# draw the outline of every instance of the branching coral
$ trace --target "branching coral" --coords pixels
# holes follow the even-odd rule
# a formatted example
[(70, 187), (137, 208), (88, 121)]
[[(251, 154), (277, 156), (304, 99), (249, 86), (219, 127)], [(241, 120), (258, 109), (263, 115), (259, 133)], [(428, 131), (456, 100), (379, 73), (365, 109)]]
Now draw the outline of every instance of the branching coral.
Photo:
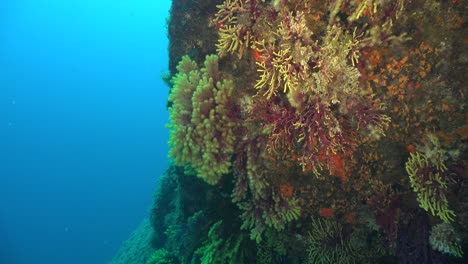
[(352, 234), (345, 234), (342, 225), (331, 220), (312, 219), (311, 225), (311, 229), (308, 235), (307, 242), (308, 263), (313, 264), (344, 263), (342, 264), (351, 263), (359, 263), (359, 259), (363, 257), (361, 250), (353, 239)]
[[(257, 70), (260, 74), (260, 78), (255, 85), (256, 89), (266, 89), (263, 95), (267, 97), (268, 99), (272, 96), (276, 94), (276, 89), (283, 87), (283, 92), (286, 93), (291, 90), (295, 90), (298, 84), (298, 81), (293, 70), (293, 66), (291, 62), (292, 58), (290, 54), (290, 50), (286, 49), (284, 49), (277, 51), (273, 51), (269, 65), (268, 62), (263, 60), (256, 63), (260, 68)], [(261, 46), (258, 43), (257, 46)]]
[(204, 68), (198, 69), (197, 65), (187, 56), (183, 57), (177, 68), (179, 72), (172, 80), (173, 88), (169, 99), (172, 103), (169, 109), (170, 113), (170, 157), (174, 158), (176, 164), (193, 169), (197, 175), (212, 185), (217, 183), (221, 176), (229, 172), (231, 165), (231, 157), (234, 152), (234, 145), (236, 138), (234, 132), (236, 125), (235, 106), (231, 96), (234, 88), (234, 82), (227, 78), (222, 80), (218, 65), (218, 56), (212, 55), (206, 58)]
[(265, 238), (262, 243), (257, 245), (257, 255), (254, 263), (261, 264), (284, 263), (288, 261), (287, 260), (286, 256), (291, 243), (295, 238), (289, 235), (288, 232), (278, 232), (277, 230), (269, 229), (265, 234)]
[(276, 186), (269, 182), (272, 177), (271, 173), (275, 173), (273, 169), (266, 166), (265, 161), (267, 154), (264, 150), (266, 144), (264, 139), (259, 137), (249, 142), (245, 142), (241, 146), (243, 150), (239, 152), (236, 162), (236, 185), (232, 194), (233, 200), (243, 212), (240, 218), (243, 220), (242, 229), (250, 230), (250, 237), (259, 243), (262, 239), (262, 235), (267, 228), (272, 228), (278, 231), (284, 229), (287, 224), (299, 218), (301, 211), (298, 201), (294, 196), (287, 196), (282, 193), (280, 186)]
[[(294, 192), (289, 190), (294, 187), (274, 182), (275, 177), (281, 177), (281, 167), (285, 165), (281, 163), (273, 163), (273, 159), (266, 149), (266, 137), (258, 135), (253, 137), (251, 130), (245, 138), (252, 137), (254, 138), (243, 142), (238, 146), (237, 155), (235, 163), (235, 172), (236, 180), (234, 189), (232, 195), (233, 200), (242, 211), (241, 218), (243, 222), (241, 229), (250, 230), (250, 237), (258, 242), (262, 241), (262, 234), (269, 228), (278, 231), (282, 230), (291, 222), (298, 219), (301, 213), (301, 209), (298, 200), (294, 195)], [(283, 190), (288, 187), (288, 191)]]
[(414, 153), (410, 153), (410, 157), (406, 163), (406, 170), (410, 178), (411, 186), (416, 194), (420, 207), (434, 215), (436, 215), (446, 223), (452, 222), (454, 219), (455, 213), (449, 209), (448, 202), (446, 195), (447, 185), (444, 173), (447, 169), (444, 163), (441, 159), (433, 160), (428, 159), (426, 156), (418, 152)]
[(271, 194), (261, 198), (248, 202), (241, 203), (240, 208), (244, 211), (241, 217), (243, 221), (242, 229), (251, 230), (251, 239), (255, 240), (259, 243), (262, 239), (261, 234), (269, 227), (273, 228), (276, 230), (283, 230), (288, 223), (299, 218), (301, 209), (296, 198), (285, 198), (276, 191), (271, 191)]
[(200, 248), (196, 249), (194, 258), (199, 260), (200, 264), (223, 263), (244, 263), (244, 257), (243, 253), (244, 248), (242, 243), (245, 242), (246, 239), (243, 234), (229, 234), (227, 237), (223, 232), (223, 222), (220, 220), (212, 225), (208, 233), (207, 239)]
[[(290, 106), (276, 103), (275, 100), (259, 101), (254, 109), (255, 119), (265, 127), (269, 128), (268, 135), (267, 149), (272, 153), (278, 154), (285, 153), (289, 154), (288, 158), (302, 167), (303, 171), (312, 171), (318, 176), (323, 169), (336, 176), (346, 180), (347, 174), (343, 159), (353, 152), (358, 142), (358, 136), (350, 118), (345, 118), (344, 114), (337, 111), (336, 107), (330, 106), (318, 99), (308, 101), (300, 111)], [(357, 118), (356, 130), (368, 129), (372, 126), (383, 130), (386, 126), (386, 116), (379, 113), (379, 108), (372, 104), (365, 105), (348, 97), (346, 104), (342, 103), (347, 112), (354, 112)]]
[(267, 158), (267, 154), (264, 150), (266, 147), (266, 143), (264, 138), (259, 136), (239, 145), (237, 151), (237, 155), (235, 163), (236, 186), (233, 192), (233, 201), (237, 203), (248, 198), (255, 199), (261, 198), (267, 191), (270, 186), (270, 182), (268, 180), (268, 173), (269, 171), (266, 167), (263, 161)]
[(331, 101), (339, 101), (347, 96), (358, 95), (363, 95), (363, 90), (359, 83), (360, 74), (357, 68), (352, 66), (358, 61), (359, 55), (357, 47), (359, 43), (355, 32), (352, 34), (337, 26), (329, 26), (322, 41), (322, 45), (318, 54), (317, 68), (318, 72), (312, 74), (316, 85), (306, 88), (310, 93), (327, 98)]
[(277, 29), (278, 41), (266, 44), (264, 40), (255, 42), (263, 56), (262, 60), (257, 62), (260, 77), (257, 81), (255, 88), (266, 91), (263, 94), (269, 98), (280, 90), (286, 94), (297, 89), (301, 90), (315, 96), (321, 96), (323, 100), (336, 102), (348, 95), (360, 95), (362, 90), (359, 86), (359, 71), (354, 67), (359, 59), (359, 40), (362, 36), (357, 34), (355, 30), (351, 33), (336, 25), (327, 27), (326, 34), (321, 41), (321, 45), (316, 41), (311, 40), (313, 33), (308, 29), (304, 12), (298, 12), (297, 14), (287, 13)]
[(230, 54), (237, 52), (239, 58), (242, 58), (248, 48), (251, 41), (250, 39), (251, 37), (248, 31), (244, 34), (241, 29), (236, 26), (228, 25), (219, 29), (219, 40), (217, 46), (217, 52), (220, 57), (224, 57)]
[[(360, 57), (359, 45), (363, 34), (358, 34), (356, 30), (351, 33), (340, 26), (334, 25), (327, 27), (325, 36), (319, 41), (312, 41), (313, 34), (308, 27), (305, 12), (281, 12), (282, 18), (277, 29), (277, 40), (257, 41), (256, 46), (261, 55), (260, 60), (257, 61), (259, 77), (254, 87), (268, 100), (266, 104), (259, 103), (255, 111), (258, 122), (271, 129), (268, 145), (269, 150), (292, 153), (291, 158), (303, 167), (303, 171), (312, 171), (318, 175), (322, 169), (342, 178), (347, 178), (342, 159), (350, 155), (362, 138), (369, 135), (378, 140), (384, 133), (390, 121), (389, 117), (382, 114), (383, 106), (378, 100), (374, 100), (360, 83), (359, 79), (361, 75), (356, 66)], [(290, 106), (280, 100), (285, 93)], [(355, 129), (369, 132), (356, 134)], [(349, 115), (354, 112), (355, 117)]]
[(260, 76), (255, 85), (255, 89), (265, 91), (263, 95), (269, 99), (272, 95), (276, 95), (278, 90), (286, 94), (300, 88), (300, 83), (306, 79), (311, 69), (309, 64), (311, 59), (313, 44), (311, 37), (313, 33), (308, 28), (306, 24), (305, 13), (299, 12), (295, 15), (291, 12), (284, 14), (284, 18), (280, 23), (276, 33), (278, 37), (277, 43), (265, 43), (265, 40), (258, 41), (254, 44), (262, 55), (261, 60), (256, 62), (259, 67), (258, 71)]
[(251, 16), (253, 16), (252, 11), (250, 7), (251, 5), (249, 0), (227, 0), (221, 4), (217, 6), (219, 10), (215, 16), (213, 22), (219, 30), (219, 37), (217, 45), (217, 52), (220, 57), (224, 57), (230, 54), (237, 53), (240, 60), (250, 46), (253, 37), (251, 34), (250, 24)]

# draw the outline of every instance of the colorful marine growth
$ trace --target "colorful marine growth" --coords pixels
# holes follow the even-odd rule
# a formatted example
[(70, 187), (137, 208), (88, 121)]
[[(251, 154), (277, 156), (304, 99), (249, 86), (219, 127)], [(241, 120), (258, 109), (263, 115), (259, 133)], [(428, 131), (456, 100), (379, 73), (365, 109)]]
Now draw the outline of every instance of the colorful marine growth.
[[(385, 263), (428, 263), (432, 260), (463, 261), (468, 239), (467, 146), (468, 136), (466, 106), (467, 89), (462, 71), (468, 63), (465, 17), (468, 7), (464, 1), (296, 0), (248, 0), (202, 1), (174, 0), (169, 27), (172, 78), (168, 106), (170, 114), (170, 156), (174, 162), (165, 179), (166, 184), (172, 183), (178, 194), (163, 198), (170, 189), (162, 186), (156, 197), (152, 218), (156, 233), (154, 244), (157, 250), (176, 263)], [(410, 231), (415, 218), (420, 222), (417, 236)], [(176, 237), (184, 242), (174, 247)], [(414, 247), (406, 246), (410, 240)]]

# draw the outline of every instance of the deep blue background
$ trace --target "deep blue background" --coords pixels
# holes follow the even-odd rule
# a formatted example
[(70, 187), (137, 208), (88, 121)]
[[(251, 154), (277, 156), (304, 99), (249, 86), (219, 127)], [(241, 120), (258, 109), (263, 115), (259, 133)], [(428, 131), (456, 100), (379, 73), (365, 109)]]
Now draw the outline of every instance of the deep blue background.
[(120, 244), (148, 213), (157, 179), (167, 166), (167, 113), (165, 107), (168, 89), (161, 80), (161, 75), (166, 71), (168, 58), (165, 21), (168, 15), (171, 0), (0, 0), (0, 263), (81, 264), (105, 263), (113, 256)]

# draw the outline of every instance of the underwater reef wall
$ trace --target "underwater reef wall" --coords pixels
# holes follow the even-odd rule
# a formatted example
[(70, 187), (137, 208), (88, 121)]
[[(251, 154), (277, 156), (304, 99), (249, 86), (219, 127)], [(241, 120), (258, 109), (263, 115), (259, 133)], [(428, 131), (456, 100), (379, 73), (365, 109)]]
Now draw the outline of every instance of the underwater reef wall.
[(468, 65), (466, 16), (468, 9), (467, 1), (379, 0), (232, 0), (202, 1), (174, 0), (169, 21), (171, 90), (168, 100), (171, 166), (160, 181), (151, 214), (153, 255), (147, 263), (468, 263), (468, 192), (467, 188), (468, 141), (466, 69)]
[(214, 14), (218, 11), (216, 5), (221, 4), (223, 0), (209, 0), (205, 1), (187, 0), (173, 0), (170, 12), (170, 16), (168, 22), (169, 52), (169, 70), (172, 75), (176, 73), (176, 66), (178, 62), (183, 56), (187, 54), (200, 60), (204, 58), (207, 54), (211, 54), (215, 52), (215, 44), (217, 37), (217, 31), (209, 30), (206, 26), (209, 22), (209, 16)]
[(155, 250), (152, 246), (151, 241), (154, 232), (149, 220), (150, 219), (144, 219), (140, 225), (137, 228), (121, 246), (117, 253), (109, 263), (110, 264), (146, 263), (154, 252)]

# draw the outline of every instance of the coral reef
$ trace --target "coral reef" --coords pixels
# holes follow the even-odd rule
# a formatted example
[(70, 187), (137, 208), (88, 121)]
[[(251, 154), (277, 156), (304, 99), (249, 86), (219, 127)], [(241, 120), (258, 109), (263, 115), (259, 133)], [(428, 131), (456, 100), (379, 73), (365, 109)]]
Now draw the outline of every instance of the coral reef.
[[(466, 261), (466, 256), (459, 257), (468, 245), (468, 199), (467, 190), (468, 142), (466, 104), (467, 87), (463, 72), (468, 64), (466, 48), (466, 3), (462, 1), (415, 0), (411, 1), (344, 0), (330, 1), (282, 0), (174, 0), (169, 23), (171, 88), (168, 102), (171, 168), (161, 180), (152, 211), (153, 248), (174, 258), (174, 263), (372, 263), (454, 263)], [(435, 235), (448, 223), (461, 233), (459, 237), (448, 239)], [(451, 255), (437, 252), (451, 247)]]

